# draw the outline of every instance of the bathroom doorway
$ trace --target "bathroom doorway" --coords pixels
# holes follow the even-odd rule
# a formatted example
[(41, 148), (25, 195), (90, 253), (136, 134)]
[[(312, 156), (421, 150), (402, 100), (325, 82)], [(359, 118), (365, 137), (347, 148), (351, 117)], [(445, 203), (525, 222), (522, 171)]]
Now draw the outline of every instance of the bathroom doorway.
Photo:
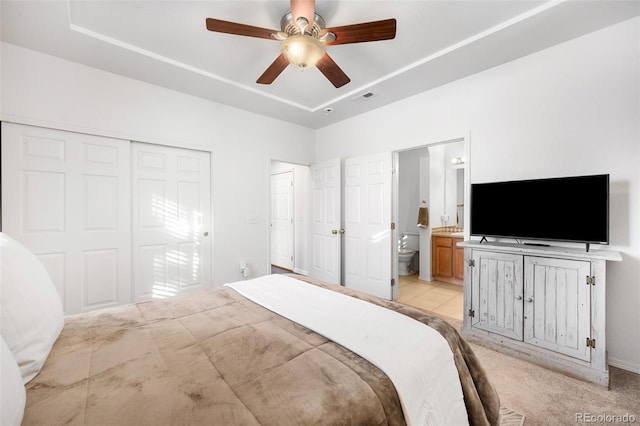
[[(432, 232), (444, 229), (461, 229), (464, 240), (469, 238), (469, 232), (465, 225), (468, 221), (469, 213), (468, 205), (469, 195), (469, 137), (455, 139), (425, 145), (401, 151), (394, 152), (393, 211), (393, 221), (396, 225), (395, 237), (398, 241), (398, 250), (393, 250), (392, 263), (396, 265), (395, 272), (397, 301), (409, 305), (445, 316), (461, 319), (463, 315), (463, 286), (443, 282), (432, 275)], [(413, 244), (417, 244), (417, 255), (413, 256), (417, 265), (400, 265), (400, 252), (403, 248), (402, 234), (407, 235), (405, 249), (409, 249)], [(401, 275), (399, 271), (408, 269), (413, 272), (409, 275)], [(426, 209), (426, 217), (420, 214), (422, 208)]]
[[(398, 275), (395, 279), (408, 274), (420, 281), (433, 281), (432, 266), (432, 232), (437, 231), (456, 231), (455, 235), (468, 240), (468, 231), (464, 225), (467, 221), (469, 185), (468, 181), (469, 159), (469, 141), (467, 136), (394, 152), (394, 191), (393, 204), (398, 250), (394, 250), (394, 262)], [(409, 256), (405, 253), (411, 249), (417, 253), (413, 256)], [(401, 257), (403, 262), (407, 261), (413, 264), (403, 265), (398, 264)]]

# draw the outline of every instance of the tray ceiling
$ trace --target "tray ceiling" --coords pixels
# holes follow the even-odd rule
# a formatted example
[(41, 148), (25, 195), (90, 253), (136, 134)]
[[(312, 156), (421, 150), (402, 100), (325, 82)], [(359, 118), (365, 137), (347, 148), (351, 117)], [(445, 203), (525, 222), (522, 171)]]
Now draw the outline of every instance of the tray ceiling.
[(508, 1), (495, 0), (447, 1), (316, 1), (316, 10), (330, 27), (393, 18), (397, 20), (396, 38), (392, 40), (327, 47), (327, 52), (352, 80), (337, 90), (315, 67), (302, 72), (290, 66), (269, 86), (254, 83), (279, 54), (280, 42), (212, 32), (205, 29), (205, 19), (209, 17), (280, 30), (280, 20), (289, 10), (289, 1), (137, 1), (70, 0), (26, 1), (2, 0), (1, 5), (2, 40), (27, 48), (246, 110), (313, 128), (319, 128), (571, 39), (640, 14), (640, 1)]

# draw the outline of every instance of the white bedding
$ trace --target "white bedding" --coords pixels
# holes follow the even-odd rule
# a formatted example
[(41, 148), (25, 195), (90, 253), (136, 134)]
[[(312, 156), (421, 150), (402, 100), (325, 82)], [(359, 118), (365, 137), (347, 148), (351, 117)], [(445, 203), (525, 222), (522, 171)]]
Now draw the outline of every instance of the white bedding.
[(451, 350), (445, 339), (435, 330), (418, 321), (401, 314), (352, 297), (306, 283), (284, 275), (269, 275), (250, 280), (226, 284), (247, 298), (278, 314), (312, 330), (330, 339), (366, 359), (385, 372), (395, 386), (403, 407), (407, 425), (466, 425), (468, 421), (462, 390)]

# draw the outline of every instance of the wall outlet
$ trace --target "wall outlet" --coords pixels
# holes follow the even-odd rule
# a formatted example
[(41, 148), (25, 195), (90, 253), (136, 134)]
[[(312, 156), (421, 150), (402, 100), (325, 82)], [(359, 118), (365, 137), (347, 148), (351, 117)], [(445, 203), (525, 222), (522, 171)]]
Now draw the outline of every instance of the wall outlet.
[(248, 266), (247, 265), (246, 261), (242, 260), (241, 262), (240, 260), (240, 272), (242, 275), (244, 279), (248, 278), (250, 274), (250, 271)]

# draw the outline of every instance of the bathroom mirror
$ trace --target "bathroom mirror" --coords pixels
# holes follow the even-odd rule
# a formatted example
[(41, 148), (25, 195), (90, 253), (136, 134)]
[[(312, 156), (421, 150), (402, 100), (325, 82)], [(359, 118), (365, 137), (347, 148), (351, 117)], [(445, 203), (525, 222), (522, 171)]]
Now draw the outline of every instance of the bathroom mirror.
[(429, 192), (428, 196), (431, 215), (433, 219), (430, 223), (432, 227), (446, 226), (451, 227), (464, 228), (464, 192), (465, 172), (464, 141), (445, 143), (428, 147), (429, 157)]
[(450, 217), (447, 222), (442, 221), (444, 226), (454, 226), (460, 228), (464, 228), (464, 170), (463, 166), (454, 166), (446, 169), (444, 179), (444, 202), (446, 214)]
[(457, 222), (456, 226), (460, 228), (464, 228), (464, 172), (464, 168), (458, 168), (456, 176), (456, 214)]

